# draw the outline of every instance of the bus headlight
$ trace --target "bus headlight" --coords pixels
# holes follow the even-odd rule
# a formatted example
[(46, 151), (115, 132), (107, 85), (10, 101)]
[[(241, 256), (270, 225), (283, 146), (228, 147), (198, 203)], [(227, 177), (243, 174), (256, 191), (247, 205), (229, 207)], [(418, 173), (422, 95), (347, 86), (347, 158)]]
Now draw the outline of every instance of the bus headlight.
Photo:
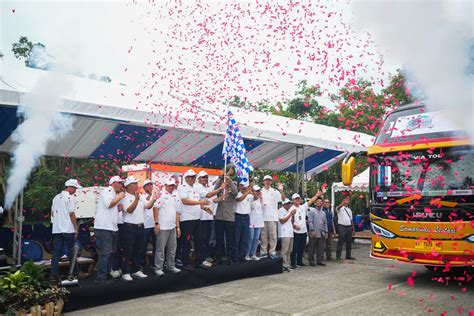
[(471, 235), (467, 237), (466, 240), (469, 242), (474, 243), (474, 235)]
[(387, 238), (392, 238), (397, 237), (393, 233), (371, 222), (371, 229), (374, 234), (380, 236)]

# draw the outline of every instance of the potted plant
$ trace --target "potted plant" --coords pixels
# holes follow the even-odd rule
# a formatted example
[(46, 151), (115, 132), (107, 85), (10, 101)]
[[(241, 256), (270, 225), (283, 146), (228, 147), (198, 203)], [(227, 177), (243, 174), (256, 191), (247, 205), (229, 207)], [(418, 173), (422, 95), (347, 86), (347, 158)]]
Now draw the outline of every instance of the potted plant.
[(50, 284), (46, 281), (45, 275), (44, 266), (40, 265), (35, 265), (31, 260), (22, 266), (19, 270), (9, 272), (0, 278), (0, 314), (11, 315), (60, 315), (64, 304), (64, 300), (69, 293), (66, 289)]

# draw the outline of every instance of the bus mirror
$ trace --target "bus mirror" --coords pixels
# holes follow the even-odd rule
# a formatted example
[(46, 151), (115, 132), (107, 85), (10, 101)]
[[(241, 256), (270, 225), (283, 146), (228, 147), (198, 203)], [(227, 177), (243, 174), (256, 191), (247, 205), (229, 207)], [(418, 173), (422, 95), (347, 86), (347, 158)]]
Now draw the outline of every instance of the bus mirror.
[(345, 186), (350, 186), (352, 183), (354, 175), (355, 164), (355, 160), (357, 160), (351, 155), (347, 155), (344, 159), (342, 163), (342, 181)]

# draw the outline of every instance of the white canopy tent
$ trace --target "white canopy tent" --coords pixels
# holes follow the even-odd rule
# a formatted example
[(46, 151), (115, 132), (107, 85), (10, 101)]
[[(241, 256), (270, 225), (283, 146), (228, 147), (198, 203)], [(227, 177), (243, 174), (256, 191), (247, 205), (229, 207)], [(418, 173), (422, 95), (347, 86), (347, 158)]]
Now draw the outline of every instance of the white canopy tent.
[(334, 183), (332, 184), (331, 197), (331, 205), (333, 212), (335, 205), (335, 193), (337, 192), (348, 191), (369, 192), (369, 184), (370, 172), (370, 168), (367, 168), (366, 170), (354, 177), (353, 181), (351, 186), (345, 186), (342, 182)]

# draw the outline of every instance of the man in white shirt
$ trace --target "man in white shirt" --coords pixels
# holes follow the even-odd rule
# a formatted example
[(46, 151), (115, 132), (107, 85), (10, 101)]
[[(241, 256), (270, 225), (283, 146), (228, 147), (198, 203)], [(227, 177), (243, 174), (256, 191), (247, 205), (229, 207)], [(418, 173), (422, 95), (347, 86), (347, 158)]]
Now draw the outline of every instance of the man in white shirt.
[(210, 244), (214, 221), (214, 217), (216, 213), (217, 204), (212, 201), (213, 197), (223, 190), (223, 185), (214, 190), (209, 184), (209, 177), (206, 171), (200, 171), (197, 176), (197, 182), (195, 186), (199, 193), (201, 199), (205, 199), (209, 200), (210, 204), (209, 206), (205, 207), (201, 210), (201, 215), (200, 219), (202, 232), (203, 248), (203, 258), (210, 262), (212, 261), (212, 245)]
[(144, 224), (145, 218), (145, 206), (138, 190), (138, 180), (133, 177), (130, 177), (126, 179), (124, 184), (126, 188), (125, 196), (120, 202), (123, 208), (124, 232), (124, 239), (123, 243), (124, 247), (124, 253), (122, 263), (122, 280), (129, 282), (133, 281), (132, 276), (142, 279), (148, 276), (141, 271), (142, 267), (140, 266), (141, 258), (143, 251), (143, 243), (145, 236)]
[(278, 203), (284, 200), (285, 196), (283, 192), (283, 185), (278, 182), (278, 190), (271, 187), (272, 183), (272, 176), (266, 175), (263, 179), (264, 183), (264, 187), (262, 190), (262, 206), (264, 218), (264, 226), (261, 235), (261, 242), (260, 257), (266, 257), (268, 252), (273, 260), (277, 258), (275, 249), (277, 244), (277, 222), (279, 221), (278, 216)]
[(344, 242), (346, 245), (346, 260), (355, 260), (355, 258), (351, 257), (352, 238), (355, 234), (355, 230), (353, 220), (352, 210), (348, 207), (349, 203), (349, 198), (345, 198), (341, 204), (336, 207), (338, 218), (337, 222), (338, 222), (337, 226), (338, 240), (336, 252), (336, 257), (339, 261), (341, 258), (342, 250)]
[(251, 204), (254, 200), (254, 193), (249, 186), (249, 182), (242, 182), (239, 186), (240, 192), (236, 195), (235, 214), (235, 247), (237, 255), (237, 259), (242, 262), (246, 261), (246, 258), (249, 246), (250, 238), (250, 220)]
[(210, 201), (205, 199), (201, 200), (199, 193), (195, 186), (196, 178), (196, 174), (193, 169), (188, 169), (183, 176), (184, 180), (183, 184), (178, 187), (178, 195), (181, 201), (180, 216), (181, 226), (182, 256), (181, 260), (185, 269), (191, 270), (192, 269), (190, 257), (191, 241), (191, 235), (193, 236), (194, 242), (194, 248), (196, 257), (195, 266), (206, 269), (210, 267), (208, 263), (204, 261), (202, 247), (202, 231), (200, 223), (201, 211), (202, 207), (209, 207)]
[(153, 195), (153, 181), (146, 179), (143, 184), (143, 190), (146, 192), (140, 196), (140, 198), (145, 207), (144, 210), (145, 217), (144, 224), (144, 245), (142, 249), (141, 262), (141, 266), (144, 267), (146, 262), (147, 252), (149, 243), (153, 244), (152, 245), (153, 253), (152, 252), (151, 266), (154, 267), (154, 259), (156, 251), (156, 236), (153, 231), (155, 224), (153, 212), (153, 207), (156, 201), (156, 196)]
[(179, 238), (181, 234), (180, 226), (179, 206), (180, 202), (178, 197), (174, 191), (176, 184), (175, 179), (168, 179), (165, 183), (165, 189), (157, 200), (153, 209), (155, 225), (154, 227), (154, 231), (157, 237), (156, 241), (155, 268), (155, 272), (157, 276), (162, 276), (166, 273), (163, 272), (163, 266), (165, 258), (165, 248), (166, 250), (166, 262), (167, 270), (172, 273), (178, 273), (182, 271), (175, 267), (175, 258), (177, 243), (177, 238)]
[[(70, 264), (73, 264), (72, 259), (72, 254), (75, 240), (78, 238), (78, 227), (75, 214), (76, 208), (75, 193), (77, 188), (82, 188), (75, 179), (71, 179), (65, 182), (65, 188), (62, 192), (55, 196), (52, 202), (51, 212), (53, 244), (54, 248), (51, 263), (51, 278), (58, 278), (58, 270), (59, 260), (62, 255), (63, 250), (65, 245), (67, 250), (67, 254)], [(78, 272), (78, 267), (75, 265), (75, 272)]]
[(313, 204), (318, 197), (322, 195), (322, 192), (317, 192), (314, 196), (305, 203), (301, 204), (302, 200), (301, 196), (297, 193), (292, 194), (292, 200), (293, 204), (292, 209), (296, 209), (295, 219), (294, 226), (294, 234), (293, 249), (291, 253), (291, 266), (294, 270), (298, 266), (306, 266), (303, 261), (304, 253), (304, 249), (306, 245), (307, 235), (307, 223), (306, 219), (309, 211), (309, 206)]
[(97, 284), (107, 285), (112, 283), (112, 281), (108, 280), (107, 275), (111, 272), (112, 254), (117, 250), (118, 234), (117, 235), (118, 228), (117, 224), (118, 218), (118, 204), (125, 196), (123, 189), (123, 180), (118, 176), (114, 176), (109, 181), (109, 186), (101, 191), (96, 210), (94, 226), (94, 232), (96, 239), (96, 246), (98, 254), (97, 269), (97, 276), (94, 282)]
[(258, 246), (260, 237), (261, 230), (264, 226), (263, 214), (262, 205), (262, 199), (261, 188), (257, 185), (253, 185), (254, 196), (254, 200), (251, 205), (250, 220), (249, 219), (250, 235), (250, 240), (246, 260), (257, 261), (261, 259), (256, 256), (256, 250)]
[(281, 238), (281, 256), (283, 260), (283, 270), (290, 273), (290, 254), (292, 250), (293, 246), (293, 235), (294, 237), (293, 229), (294, 229), (293, 225), (295, 220), (294, 217), (296, 213), (296, 209), (290, 210), (291, 206), (291, 202), (289, 199), (285, 199), (282, 204), (282, 207), (278, 211), (278, 216), (279, 220), (278, 225), (278, 237)]

